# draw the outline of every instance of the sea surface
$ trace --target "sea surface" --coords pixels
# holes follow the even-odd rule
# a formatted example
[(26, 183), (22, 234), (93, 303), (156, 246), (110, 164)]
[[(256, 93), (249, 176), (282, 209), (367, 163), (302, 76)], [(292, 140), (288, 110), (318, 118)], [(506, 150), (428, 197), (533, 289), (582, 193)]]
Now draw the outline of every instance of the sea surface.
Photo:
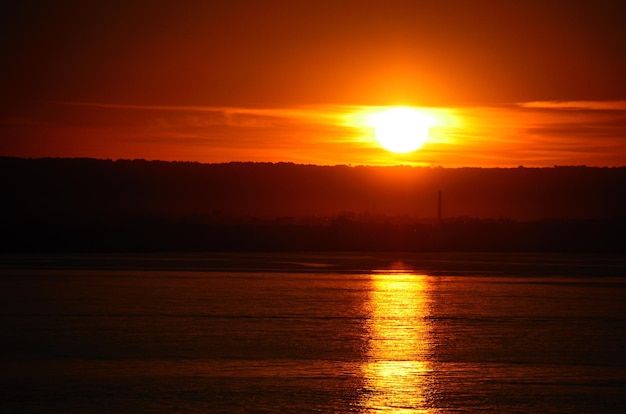
[(595, 255), (354, 253), (344, 254), (81, 255), (0, 255), (0, 413), (415, 413), (626, 413), (626, 256)]

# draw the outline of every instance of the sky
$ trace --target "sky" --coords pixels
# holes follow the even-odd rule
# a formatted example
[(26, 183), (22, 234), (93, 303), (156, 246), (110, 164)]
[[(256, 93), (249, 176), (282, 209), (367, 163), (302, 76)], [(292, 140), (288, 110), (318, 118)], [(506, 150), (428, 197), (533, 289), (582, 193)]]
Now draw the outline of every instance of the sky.
[[(147, 159), (210, 162), (250, 161), (337, 165), (406, 165), (499, 167), (571, 165), (626, 166), (626, 25), (619, 1), (497, 1), (483, 0), (399, 1), (305, 0), (225, 1), (161, 0), (59, 1), (9, 0), (0, 5), (0, 156)], [(367, 116), (393, 106), (412, 106), (435, 118), (428, 141), (417, 151), (399, 155), (379, 147)]]

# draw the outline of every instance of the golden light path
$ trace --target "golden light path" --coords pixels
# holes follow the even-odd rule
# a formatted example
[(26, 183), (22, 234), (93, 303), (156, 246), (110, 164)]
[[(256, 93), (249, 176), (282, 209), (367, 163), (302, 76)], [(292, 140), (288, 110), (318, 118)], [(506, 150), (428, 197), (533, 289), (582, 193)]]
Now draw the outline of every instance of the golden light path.
[(428, 285), (427, 276), (402, 272), (390, 271), (373, 275), (369, 308), (370, 318), (368, 323), (369, 335), (369, 345), (368, 362), (363, 365), (362, 369), (365, 382), (365, 390), (362, 405), (366, 412), (413, 413), (433, 413), (428, 407), (428, 377), (430, 372), (429, 359), (430, 335), (427, 319), (429, 312)]

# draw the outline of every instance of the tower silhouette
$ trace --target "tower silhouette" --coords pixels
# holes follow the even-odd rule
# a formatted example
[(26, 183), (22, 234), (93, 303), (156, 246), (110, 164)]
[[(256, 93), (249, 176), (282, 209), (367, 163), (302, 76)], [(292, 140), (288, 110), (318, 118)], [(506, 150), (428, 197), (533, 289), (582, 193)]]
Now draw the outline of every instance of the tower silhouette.
[(440, 189), (438, 192), (438, 201), (437, 220), (438, 224), (440, 224), (442, 219), (442, 192)]

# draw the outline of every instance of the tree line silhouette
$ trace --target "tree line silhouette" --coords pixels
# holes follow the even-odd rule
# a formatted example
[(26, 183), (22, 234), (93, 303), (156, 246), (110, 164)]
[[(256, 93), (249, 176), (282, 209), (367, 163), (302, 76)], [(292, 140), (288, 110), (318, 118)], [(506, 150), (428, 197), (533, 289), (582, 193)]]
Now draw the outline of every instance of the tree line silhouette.
[[(626, 168), (568, 167), (538, 168), (461, 168), (313, 166), (284, 163), (239, 163), (209, 164), (136, 160), (56, 159), (0, 158), (3, 194), (0, 250), (5, 251), (283, 251), (291, 250), (308, 251), (429, 251), (444, 250), (469, 251), (626, 251), (626, 199), (622, 188), (626, 180)], [(442, 221), (437, 220), (439, 190), (443, 194)]]

